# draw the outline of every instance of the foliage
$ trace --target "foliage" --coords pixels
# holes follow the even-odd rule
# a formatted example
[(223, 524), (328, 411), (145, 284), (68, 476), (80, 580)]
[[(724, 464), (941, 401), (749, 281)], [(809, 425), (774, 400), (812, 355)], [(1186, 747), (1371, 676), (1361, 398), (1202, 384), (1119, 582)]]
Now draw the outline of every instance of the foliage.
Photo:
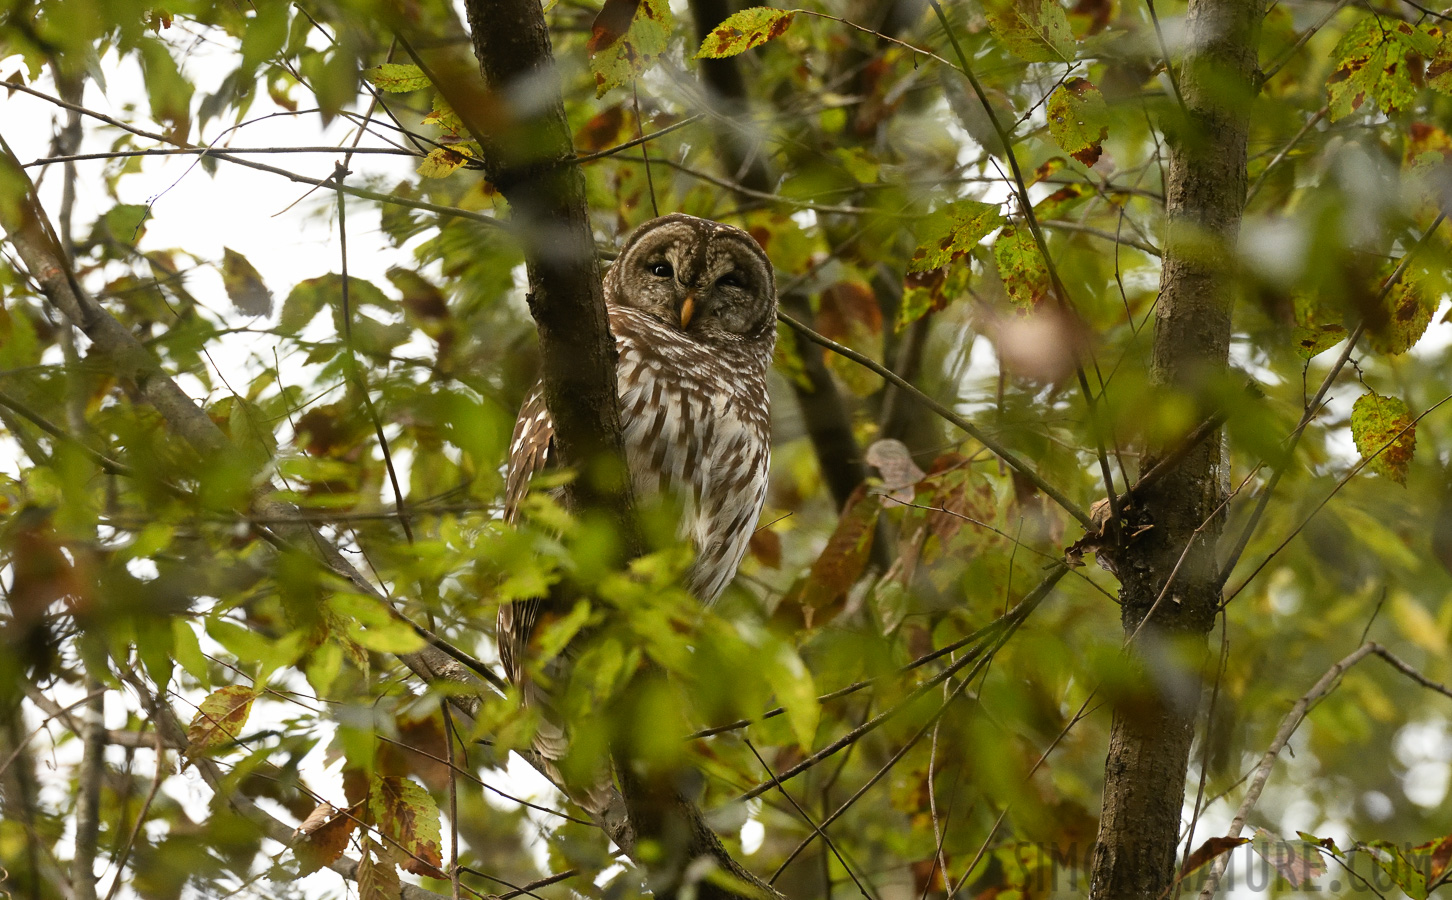
[[(560, 720), (570, 727), (565, 776), (597, 776), (624, 723), (646, 716), (660, 727), (632, 737), (650, 764), (685, 767), (730, 852), (792, 897), (913, 896), (1032, 894), (1047, 877), (1080, 877), (1096, 826), (1110, 711), (1138, 703), (1109, 570), (1076, 567), (1021, 621), (1002, 618), (1038, 586), (1106, 495), (1100, 449), (1122, 496), (1143, 473), (1146, 451), (1174, 446), (1212, 414), (1226, 423), (1225, 659), (1190, 648), (1200, 711), (1183, 840), (1191, 884), (1222, 855), (1259, 853), (1291, 881), (1389, 873), (1413, 897), (1449, 881), (1448, 700), (1374, 661), (1346, 672), (1301, 726), (1250, 822), (1255, 841), (1220, 838), (1279, 719), (1364, 633), (1435, 684), (1452, 680), (1452, 560), (1447, 387), (1450, 226), (1438, 223), (1452, 164), (1452, 44), (1441, 20), (1410, 4), (1272, 3), (1261, 28), (1242, 241), (1235, 249), (1232, 367), (1180, 393), (1157, 387), (1151, 345), (1166, 243), (1169, 148), (1193, 139), (1176, 98), (1185, 3), (1078, 0), (955, 2), (902, 19), (875, 1), (746, 10), (696, 29), (693, 4), (632, 0), (547, 5), (558, 78), (602, 257), (658, 208), (738, 223), (766, 247), (793, 315), (860, 357), (840, 357), (783, 325), (772, 382), (775, 435), (771, 494), (736, 585), (716, 608), (700, 609), (677, 584), (689, 554), (673, 540), (674, 501), (642, 502), (651, 553), (624, 565), (615, 528), (550, 496), (572, 473), (547, 475), (515, 527), (499, 514), (513, 419), (538, 370), (523, 257), (478, 122), (505, 134), (515, 105), (541, 102), (532, 82), (451, 106), (416, 53), (468, 44), (454, 5), (351, 0), (310, 4), (41, 0), (0, 10), (1, 133), (21, 161), (86, 154), (25, 168), (83, 287), (162, 370), (129, 378), (131, 358), (76, 332), (48, 298), (56, 273), (27, 266), (11, 233), (0, 264), (0, 857), (13, 897), (62, 898), (93, 874), (147, 900), (256, 894), (395, 897), (404, 882), (447, 896), (456, 863), (463, 895), (636, 896), (644, 887), (580, 810), (510, 756)], [(493, 633), (500, 604), (570, 589), (580, 601), (539, 629), (530, 672), (553, 690), (548, 712), (504, 692), (416, 676), (427, 635), (497, 672)], [(200, 449), (153, 398), (167, 378), (195, 401), (223, 450)], [(739, 114), (697, 75), (726, 64), (744, 83)], [(89, 790), (99, 853), (92, 873), (74, 873)], [(15, 222), (26, 183), (0, 167), (0, 221)], [(901, 375), (977, 438), (860, 363), (861, 358)], [(104, 753), (84, 752), (93, 696), (104, 697)], [(837, 508), (829, 481), (866, 463), (870, 477)], [(902, 440), (914, 465), (879, 469), (878, 439)], [(28, 91), (93, 109), (70, 137), (65, 109)], [(257, 252), (259, 233), (287, 235), (289, 251)], [(1068, 501), (1063, 506), (1004, 457), (1020, 461)], [(201, 200), (223, 185), (236, 206)]]

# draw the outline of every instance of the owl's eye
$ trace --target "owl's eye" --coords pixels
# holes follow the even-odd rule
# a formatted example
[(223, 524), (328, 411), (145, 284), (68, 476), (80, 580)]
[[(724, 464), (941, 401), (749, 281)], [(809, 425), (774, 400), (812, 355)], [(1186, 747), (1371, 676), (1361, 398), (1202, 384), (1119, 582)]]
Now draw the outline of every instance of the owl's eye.
[(716, 286), (726, 288), (744, 288), (745, 285), (741, 278), (735, 273), (729, 273), (716, 280)]
[(651, 274), (657, 277), (668, 278), (673, 275), (673, 270), (669, 263), (659, 262), (648, 267)]

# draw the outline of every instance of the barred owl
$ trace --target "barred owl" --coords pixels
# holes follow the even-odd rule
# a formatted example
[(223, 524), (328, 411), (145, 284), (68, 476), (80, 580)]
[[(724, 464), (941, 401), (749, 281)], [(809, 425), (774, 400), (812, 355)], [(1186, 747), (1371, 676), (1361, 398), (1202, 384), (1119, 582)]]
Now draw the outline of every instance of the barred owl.
[[(618, 352), (617, 379), (626, 459), (636, 496), (667, 492), (677, 495), (683, 509), (677, 533), (693, 545), (696, 554), (685, 585), (701, 603), (712, 604), (732, 578), (744, 554), (766, 495), (769, 459), (769, 413), (766, 377), (775, 339), (776, 292), (772, 267), (757, 241), (736, 227), (675, 213), (646, 222), (632, 233), (602, 282), (607, 311)], [(515, 522), (531, 477), (551, 464), (553, 424), (538, 384), (525, 400), (513, 431), (506, 490), (505, 518)], [(520, 684), (526, 647), (540, 612), (540, 599), (503, 605), (498, 616), (500, 658), (510, 679)], [(563, 751), (563, 733), (555, 746), (543, 726), (535, 747), (549, 759)]]

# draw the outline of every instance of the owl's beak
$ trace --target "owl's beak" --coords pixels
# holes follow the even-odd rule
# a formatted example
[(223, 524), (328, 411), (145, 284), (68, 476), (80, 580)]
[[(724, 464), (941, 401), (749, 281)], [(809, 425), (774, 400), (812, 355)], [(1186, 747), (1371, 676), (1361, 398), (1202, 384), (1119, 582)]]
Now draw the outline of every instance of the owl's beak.
[(695, 300), (695, 293), (691, 292), (686, 295), (680, 309), (680, 326), (683, 330), (688, 326), (694, 312)]

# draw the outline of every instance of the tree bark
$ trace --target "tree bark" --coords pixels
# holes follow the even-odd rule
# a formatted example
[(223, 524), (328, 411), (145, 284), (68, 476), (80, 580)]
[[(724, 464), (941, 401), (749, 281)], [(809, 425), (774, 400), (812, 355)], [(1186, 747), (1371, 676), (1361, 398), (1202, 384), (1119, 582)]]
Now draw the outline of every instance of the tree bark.
[[(1091, 898), (1164, 898), (1172, 889), (1188, 758), (1199, 695), (1195, 658), (1203, 656), (1204, 640), (1214, 621), (1221, 594), (1215, 553), (1223, 517), (1219, 511), (1225, 495), (1221, 441), (1213, 435), (1197, 445), (1168, 475), (1154, 484), (1127, 513), (1123, 535), (1154, 526), (1116, 554), (1122, 586), (1122, 621), (1142, 684), (1137, 697), (1115, 708), (1107, 761), (1101, 824), (1091, 872)], [(1158, 302), (1151, 378), (1159, 388), (1198, 400), (1204, 414), (1211, 412), (1206, 388), (1226, 371), (1231, 330), (1231, 275), (1245, 194), (1248, 114), (1257, 89), (1256, 66), (1262, 0), (1190, 0), (1186, 24), (1188, 51), (1179, 77), (1184, 119), (1174, 128), (1166, 197), (1167, 224), (1161, 294)], [(1151, 448), (1142, 467), (1147, 471), (1166, 448)]]
[(490, 2), (471, 0), (466, 5), (473, 45), (489, 91), (470, 112), (484, 146), (487, 176), (511, 203), (513, 227), (524, 251), (529, 280), (529, 306), (538, 328), (545, 399), (555, 424), (554, 441), (564, 463), (581, 471), (571, 499), (581, 507), (609, 510), (620, 522), (629, 555), (638, 550), (624, 458), (616, 379), (616, 350), (606, 316), (601, 277), (586, 206), (584, 176), (578, 167), (554, 67), (551, 44), (539, 2), (524, 0)]
[[(487, 176), (511, 203), (513, 227), (524, 251), (530, 286), (529, 307), (538, 327), (545, 398), (555, 424), (555, 440), (563, 461), (583, 473), (572, 487), (571, 503), (582, 509), (605, 510), (619, 522), (627, 556), (636, 555), (642, 546), (636, 530), (624, 460), (616, 380), (616, 351), (606, 315), (601, 278), (588, 217), (584, 179), (578, 165), (555, 71), (550, 40), (539, 0), (466, 0), (474, 50), (489, 93), (471, 100), (472, 110), (461, 115), (484, 144)], [(657, 897), (673, 897), (683, 891), (701, 898), (765, 898), (780, 896), (738, 864), (711, 831), (698, 807), (661, 773), (640, 773), (630, 752), (617, 747), (614, 755), (629, 822), (614, 837), (638, 863), (647, 850), (651, 886)], [(700, 860), (714, 862), (715, 873), (701, 873)], [(659, 724), (637, 719), (633, 727), (650, 728)], [(434, 77), (441, 90), (456, 79)], [(637, 681), (657, 677), (649, 669)]]

